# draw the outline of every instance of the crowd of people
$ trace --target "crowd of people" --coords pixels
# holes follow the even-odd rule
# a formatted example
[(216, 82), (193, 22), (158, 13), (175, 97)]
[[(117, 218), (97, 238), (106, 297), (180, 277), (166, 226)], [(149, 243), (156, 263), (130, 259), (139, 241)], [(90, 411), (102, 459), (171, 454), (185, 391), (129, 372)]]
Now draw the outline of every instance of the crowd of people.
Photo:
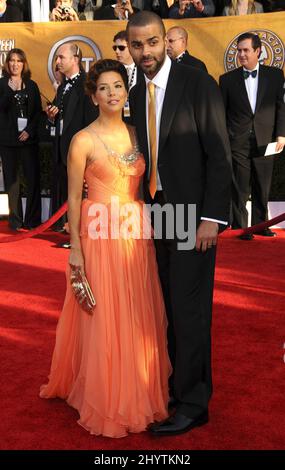
[[(45, 21), (73, 21), (86, 20), (127, 19), (136, 12), (144, 10), (153, 12), (157, 14), (162, 18), (171, 18), (175, 19), (208, 17), (213, 16), (229, 15), (233, 16), (285, 10), (285, 0), (259, 0), (259, 2), (252, 0), (50, 0), (46, 0), (50, 13), (49, 18), (45, 18)], [(31, 5), (29, 1), (19, 0), (0, 0), (0, 22), (25, 21), (31, 21), (32, 17)]]

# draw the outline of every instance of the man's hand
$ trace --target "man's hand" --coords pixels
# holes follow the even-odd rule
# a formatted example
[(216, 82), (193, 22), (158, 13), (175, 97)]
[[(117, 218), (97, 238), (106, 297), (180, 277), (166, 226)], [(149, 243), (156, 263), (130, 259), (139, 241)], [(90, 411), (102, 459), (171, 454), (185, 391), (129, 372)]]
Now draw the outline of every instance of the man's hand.
[(18, 138), (20, 140), (18, 141), (24, 142), (29, 138), (29, 134), (24, 130), (25, 131), (22, 131)]
[(182, 16), (184, 15), (185, 11), (190, 4), (191, 2), (191, 0), (179, 0), (179, 15)]
[(210, 221), (204, 220), (202, 220), (198, 228), (196, 235), (196, 250), (204, 252), (209, 248), (217, 244), (218, 228), (218, 223)]
[[(117, 0), (116, 7), (115, 5), (114, 12), (115, 16), (120, 19), (128, 19), (128, 18), (132, 13), (133, 15), (133, 10), (132, 5), (130, 0), (125, 0), (125, 2), (124, 2), (121, 0)], [(127, 11), (127, 15), (126, 13)]]
[(52, 105), (48, 105), (45, 109), (45, 111), (49, 120), (52, 122), (53, 122), (55, 118), (59, 111), (59, 110), (56, 106)]
[(64, 20), (71, 21), (78, 21), (79, 19), (77, 14), (75, 10), (71, 7), (70, 7), (67, 14), (66, 13), (66, 18), (65, 16)]
[(61, 21), (61, 16), (62, 16), (61, 12), (61, 8), (59, 7), (55, 8), (54, 8), (51, 13), (50, 20), (53, 21)]
[(284, 147), (285, 143), (285, 137), (280, 136), (278, 137), (277, 138), (276, 150), (277, 152), (281, 150), (282, 151)]

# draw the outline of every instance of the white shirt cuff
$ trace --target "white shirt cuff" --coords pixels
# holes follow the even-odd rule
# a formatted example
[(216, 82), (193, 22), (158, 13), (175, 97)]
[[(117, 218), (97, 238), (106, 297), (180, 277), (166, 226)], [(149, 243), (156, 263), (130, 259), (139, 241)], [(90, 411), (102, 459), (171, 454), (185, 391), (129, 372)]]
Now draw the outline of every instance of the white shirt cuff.
[(217, 223), (219, 224), (228, 225), (228, 222), (214, 219), (205, 217), (201, 217), (201, 220), (205, 220)]

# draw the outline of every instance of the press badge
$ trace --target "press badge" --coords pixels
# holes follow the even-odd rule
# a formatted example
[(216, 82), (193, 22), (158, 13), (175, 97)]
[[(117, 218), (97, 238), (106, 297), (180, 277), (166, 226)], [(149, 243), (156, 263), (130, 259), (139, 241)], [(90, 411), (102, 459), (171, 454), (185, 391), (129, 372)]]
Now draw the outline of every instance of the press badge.
[(55, 137), (56, 131), (56, 130), (55, 126), (51, 126), (50, 129), (50, 135), (51, 137)]
[(60, 119), (59, 134), (61, 137), (63, 130), (63, 119)]
[(125, 103), (123, 113), (124, 117), (130, 117), (130, 110), (129, 101), (125, 101), (127, 102)]
[(20, 132), (22, 132), (27, 126), (27, 118), (23, 118), (19, 117), (17, 120), (18, 130)]

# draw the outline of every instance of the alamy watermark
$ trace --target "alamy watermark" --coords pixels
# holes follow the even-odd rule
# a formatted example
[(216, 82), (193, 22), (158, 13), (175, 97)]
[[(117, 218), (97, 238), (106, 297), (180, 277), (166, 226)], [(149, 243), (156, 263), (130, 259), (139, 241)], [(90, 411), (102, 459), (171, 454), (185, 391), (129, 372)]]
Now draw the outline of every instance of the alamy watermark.
[(88, 224), (88, 234), (91, 239), (148, 239), (152, 238), (159, 239), (177, 240), (177, 246), (178, 250), (191, 250), (195, 247), (196, 239), (196, 204), (176, 204), (175, 206), (169, 203), (162, 205), (156, 203), (151, 205), (142, 203), (137, 201), (121, 203), (119, 196), (112, 196), (109, 204), (98, 203), (94, 202), (88, 209), (88, 216), (91, 220)]

